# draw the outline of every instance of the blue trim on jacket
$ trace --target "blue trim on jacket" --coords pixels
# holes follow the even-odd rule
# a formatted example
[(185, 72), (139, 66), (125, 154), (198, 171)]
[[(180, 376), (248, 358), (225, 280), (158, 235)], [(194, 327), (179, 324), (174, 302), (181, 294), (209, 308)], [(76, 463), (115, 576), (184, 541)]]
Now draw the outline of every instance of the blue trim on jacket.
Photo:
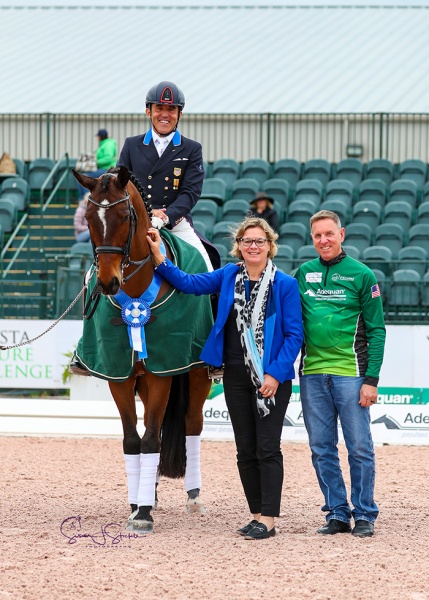
[[(282, 383), (295, 377), (294, 363), (303, 342), (303, 332), (300, 297), (297, 281), (292, 277), (277, 270), (272, 287), (273, 295), (273, 303), (267, 308), (264, 329), (265, 348), (271, 347), (270, 355), (266, 352), (264, 358), (264, 371)], [(237, 265), (229, 263), (222, 268), (211, 272), (192, 275), (185, 273), (167, 260), (158, 266), (157, 272), (181, 292), (199, 295), (220, 293), (217, 317), (201, 354), (201, 359), (207, 363), (219, 367), (223, 362), (224, 330), (227, 319), (234, 302), (234, 290), (236, 275), (239, 269)]]

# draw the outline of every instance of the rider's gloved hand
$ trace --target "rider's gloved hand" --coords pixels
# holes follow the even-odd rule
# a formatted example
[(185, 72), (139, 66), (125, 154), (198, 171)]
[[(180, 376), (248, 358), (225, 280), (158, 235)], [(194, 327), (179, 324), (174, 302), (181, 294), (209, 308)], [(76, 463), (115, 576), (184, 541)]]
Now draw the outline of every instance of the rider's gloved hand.
[(167, 224), (165, 221), (163, 221), (160, 217), (152, 216), (151, 219), (152, 227), (153, 227), (159, 230)]

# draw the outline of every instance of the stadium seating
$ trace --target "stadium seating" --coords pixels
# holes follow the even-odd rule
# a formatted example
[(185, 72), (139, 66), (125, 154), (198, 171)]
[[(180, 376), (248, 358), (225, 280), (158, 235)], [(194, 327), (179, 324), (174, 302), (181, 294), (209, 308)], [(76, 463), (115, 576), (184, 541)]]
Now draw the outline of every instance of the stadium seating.
[(286, 273), (290, 273), (294, 266), (294, 257), (295, 253), (293, 248), (291, 246), (284, 244), (278, 244), (278, 252), (273, 261), (279, 269)]
[(373, 231), (380, 223), (381, 218), (382, 208), (378, 202), (367, 200), (363, 200), (358, 202), (353, 206), (352, 213), (352, 223), (365, 223), (369, 225)]
[(368, 247), (372, 244), (373, 233), (373, 229), (366, 223), (355, 223), (353, 222), (348, 225), (345, 231), (345, 244), (355, 246), (359, 251), (362, 255), (363, 250)]
[(193, 208), (191, 212), (192, 218), (199, 221), (205, 223), (206, 231), (211, 233), (215, 224), (218, 220), (218, 211), (220, 210), (217, 204), (214, 200), (206, 199), (200, 199)]
[[(76, 181), (71, 171), (76, 165), (77, 159), (70, 158), (68, 162), (69, 162), (69, 168), (67, 176), (63, 180), (59, 186), (59, 190), (67, 190), (65, 189), (73, 190), (77, 190)], [(55, 175), (55, 184), (59, 181), (64, 173), (67, 169), (67, 160), (62, 160)]]
[(364, 176), (364, 164), (357, 159), (351, 158), (340, 160), (337, 165), (335, 171), (335, 179), (341, 179), (350, 181), (354, 187), (358, 186), (362, 180)]
[(253, 159), (249, 159), (243, 162), (241, 166), (240, 178), (249, 178), (254, 179), (258, 181), (260, 186), (270, 177), (271, 167), (268, 161), (258, 158)]
[(402, 312), (417, 308), (420, 303), (420, 277), (419, 273), (411, 269), (400, 269), (393, 272), (392, 279), (388, 295), (388, 300), (389, 310), (393, 308)]
[(232, 185), (231, 192), (231, 199), (243, 199), (248, 201), (248, 202), (255, 198), (256, 194), (259, 190), (260, 185), (258, 181), (254, 179), (250, 178), (240, 178), (235, 181)]
[(418, 206), (417, 213), (416, 223), (428, 224), (429, 222), (429, 200), (423, 202)]
[(232, 247), (231, 228), (232, 222), (226, 222), (220, 221), (214, 225), (212, 234), (211, 241), (216, 247), (223, 245), (226, 249), (228, 253)]
[(428, 164), (420, 160), (411, 159), (401, 162), (398, 166), (398, 178), (403, 179), (413, 180), (419, 188), (422, 188), (426, 182), (427, 178)]
[(363, 250), (361, 261), (368, 265), (372, 269), (377, 269), (385, 273), (385, 275), (389, 275), (391, 271), (392, 253), (390, 249), (386, 247), (382, 246), (377, 246), (373, 245)]
[(429, 256), (429, 224), (416, 224), (410, 228), (409, 232), (408, 243), (411, 246), (419, 246), (425, 249)]
[(425, 308), (429, 307), (429, 271), (427, 271), (424, 275), (421, 284), (421, 302), (422, 306), (427, 307)]
[(324, 200), (320, 206), (320, 210), (328, 210), (336, 213), (339, 217), (343, 226), (347, 223), (349, 213), (349, 209), (347, 205), (343, 201), (339, 199), (328, 199)]
[(399, 250), (398, 254), (397, 269), (412, 269), (419, 273), (422, 278), (428, 267), (428, 254), (425, 249), (418, 246), (405, 246)]
[[(46, 181), (46, 180), (53, 169), (55, 165), (54, 161), (49, 158), (37, 158), (30, 162), (28, 170), (28, 179), (29, 185), (31, 190), (40, 190)], [(45, 189), (48, 190), (52, 190), (53, 186), (53, 180), (51, 179), (47, 185)]]
[(273, 166), (272, 174), (273, 178), (286, 180), (289, 184), (293, 190), (301, 177), (302, 168), (302, 164), (296, 160), (292, 159), (282, 159), (275, 162)]
[(281, 225), (278, 232), (279, 236), (277, 242), (280, 246), (280, 244), (284, 244), (292, 247), (296, 255), (299, 248), (307, 243), (309, 227), (302, 223), (290, 223), (288, 222)]
[(383, 302), (386, 300), (387, 295), (389, 287), (388, 285), (388, 281), (384, 272), (378, 269), (370, 267), (373, 272), (376, 278), (380, 291)]
[(310, 179), (317, 180), (321, 182), (324, 187), (331, 178), (332, 164), (326, 160), (322, 159), (311, 159), (304, 164), (303, 169), (302, 179)]
[(223, 207), (222, 212), (222, 221), (226, 221), (239, 222), (243, 220), (245, 216), (249, 213), (250, 207), (249, 203), (245, 200), (241, 199), (233, 199), (226, 202)]
[(383, 223), (376, 227), (374, 238), (374, 245), (388, 247), (392, 252), (392, 258), (397, 258), (399, 251), (403, 246), (404, 236), (404, 232), (400, 224), (394, 223)]
[(317, 208), (311, 200), (307, 199), (295, 199), (289, 206), (287, 212), (286, 221), (289, 223), (301, 223), (308, 227), (311, 216), (316, 212)]
[(18, 158), (13, 158), (16, 168), (16, 172), (17, 176), (26, 179), (27, 174), (26, 171), (26, 167), (25, 163), (22, 159)]
[(386, 203), (387, 195), (387, 186), (382, 180), (378, 179), (366, 179), (359, 184), (357, 195), (357, 202), (364, 201), (370, 201), (377, 202), (382, 209)]
[(325, 197), (325, 201), (332, 200), (339, 200), (346, 205), (347, 209), (350, 209), (353, 203), (354, 195), (354, 188), (353, 183), (347, 180), (343, 179), (335, 179), (327, 183)]
[(323, 198), (324, 188), (323, 184), (319, 180), (311, 179), (306, 180), (302, 180), (297, 183), (295, 190), (295, 194), (294, 201), (299, 201), (308, 200), (312, 201), (317, 211), (321, 203)]
[(366, 167), (366, 179), (381, 179), (388, 186), (390, 185), (394, 177), (394, 167), (393, 163), (389, 160), (385, 159), (375, 159), (368, 161)]
[(297, 250), (296, 255), (295, 266), (296, 268), (305, 262), (312, 260), (319, 256), (316, 250), (312, 244), (308, 244), (301, 247)]
[(86, 271), (89, 269), (94, 260), (92, 244), (89, 242), (77, 242), (73, 244), (70, 250), (70, 258), (68, 264), (69, 267), (74, 268), (82, 268)]
[(342, 248), (346, 253), (348, 255), (353, 258), (359, 261), (361, 253), (359, 249), (355, 246), (354, 245), (342, 244)]
[(227, 185), (223, 179), (215, 177), (212, 178), (204, 179), (202, 189), (201, 195), (201, 199), (209, 199), (215, 201), (218, 205), (222, 205), (228, 198), (228, 194)]
[(239, 176), (240, 165), (236, 160), (224, 158), (225, 159), (219, 159), (213, 163), (211, 170), (210, 177), (215, 178), (219, 178), (223, 180), (226, 184), (227, 188), (230, 189), (233, 183)]
[[(408, 202), (401, 200), (396, 200), (394, 201), (388, 202), (384, 209), (384, 214), (383, 223), (390, 224), (399, 224), (406, 232), (410, 228), (413, 216), (413, 208)], [(428, 211), (428, 223), (429, 221), (429, 210)], [(429, 208), (429, 202), (427, 207)]]
[(270, 197), (281, 205), (282, 210), (286, 209), (290, 200), (291, 193), (289, 184), (286, 180), (270, 178), (264, 182), (261, 189)]
[(15, 202), (7, 198), (3, 199), (0, 198), (0, 224), (4, 233), (8, 233), (12, 232), (15, 227), (17, 223), (17, 218), (18, 210)]
[(0, 199), (8, 199), (14, 202), (18, 211), (25, 211), (28, 205), (29, 199), (29, 190), (27, 181), (20, 177), (13, 177), (3, 181), (0, 191)]
[(393, 201), (401, 200), (407, 202), (414, 208), (416, 207), (418, 194), (418, 189), (417, 185), (414, 181), (406, 179), (400, 179), (393, 182), (390, 187), (389, 199), (389, 203)]

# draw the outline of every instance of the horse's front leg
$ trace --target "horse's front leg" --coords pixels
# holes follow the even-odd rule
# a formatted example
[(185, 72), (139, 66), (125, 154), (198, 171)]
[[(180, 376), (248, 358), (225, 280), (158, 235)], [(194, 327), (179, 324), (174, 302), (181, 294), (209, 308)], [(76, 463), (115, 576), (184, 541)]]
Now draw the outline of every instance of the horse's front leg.
[(160, 455), (160, 432), (169, 396), (171, 384), (171, 377), (158, 377), (146, 372), (146, 376), (138, 379), (137, 390), (144, 404), (144, 419), (145, 431), (140, 444), (140, 477), (137, 502), (138, 507), (136, 512), (132, 514), (132, 518), (129, 522), (129, 529), (144, 534), (153, 533), (153, 518), (150, 512), (156, 504), (156, 484)]
[(185, 419), (186, 437), (186, 468), (184, 486), (188, 496), (186, 508), (188, 513), (197, 513), (201, 514), (205, 513), (205, 507), (200, 497), (200, 492), (202, 485), (200, 459), (201, 433), (203, 428), (203, 409), (204, 403), (210, 393), (211, 381), (208, 377), (208, 372), (206, 368), (200, 368), (191, 371), (189, 374), (189, 404)]

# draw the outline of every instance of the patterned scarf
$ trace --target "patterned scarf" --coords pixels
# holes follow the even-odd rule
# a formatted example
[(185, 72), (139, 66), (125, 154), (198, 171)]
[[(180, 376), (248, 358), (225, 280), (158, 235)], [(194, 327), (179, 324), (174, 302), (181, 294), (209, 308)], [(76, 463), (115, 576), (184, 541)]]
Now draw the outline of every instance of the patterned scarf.
[(249, 301), (246, 297), (246, 282), (249, 290), (249, 278), (245, 264), (243, 263), (236, 277), (234, 293), (234, 301), (237, 314), (236, 322), (244, 355), (245, 364), (252, 382), (256, 389), (256, 403), (258, 412), (261, 418), (269, 414), (271, 406), (275, 406), (275, 397), (264, 398), (259, 391), (264, 379), (263, 363), (264, 349), (264, 331), (265, 313), (270, 290), (277, 268), (269, 258), (267, 265), (250, 294)]

